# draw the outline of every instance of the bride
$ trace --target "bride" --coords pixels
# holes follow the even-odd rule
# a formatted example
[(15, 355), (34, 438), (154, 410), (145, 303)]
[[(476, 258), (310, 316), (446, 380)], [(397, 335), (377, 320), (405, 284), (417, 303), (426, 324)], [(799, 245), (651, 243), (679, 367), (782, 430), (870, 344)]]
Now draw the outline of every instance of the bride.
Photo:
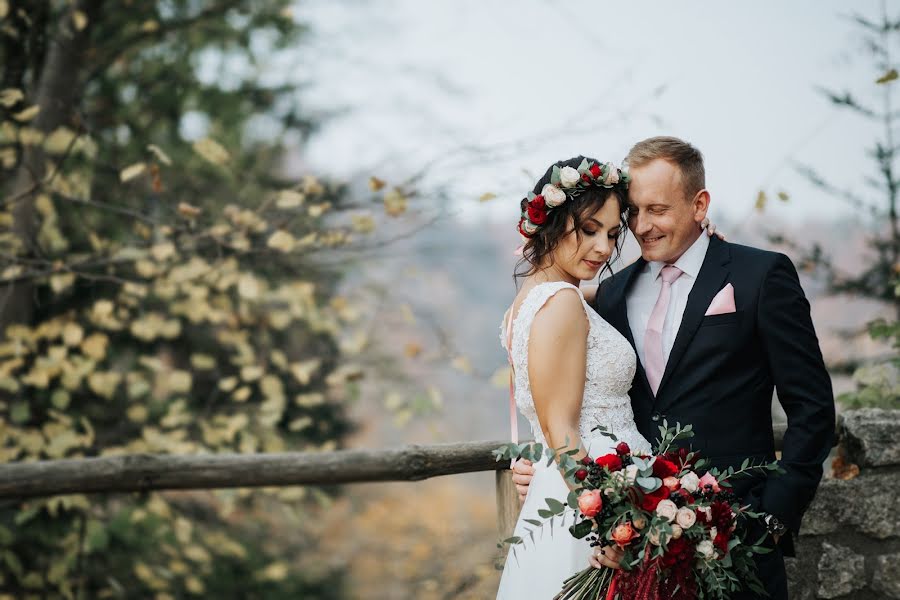
[[(580, 281), (595, 279), (621, 248), (617, 245), (625, 228), (627, 175), (612, 164), (579, 157), (553, 164), (523, 202), (519, 231), (526, 239), (519, 275), (524, 278), (520, 290), (504, 318), (500, 340), (509, 354), (513, 372), (515, 405), (529, 421), (535, 441), (547, 446), (577, 450), (576, 461), (614, 451), (611, 439), (591, 429), (600, 424), (635, 451), (649, 453), (650, 445), (636, 428), (628, 392), (636, 369), (636, 356), (629, 342), (589, 306), (596, 288), (582, 291)], [(609, 548), (592, 548), (586, 539), (576, 540), (567, 530), (574, 522), (573, 512), (547, 522), (537, 515), (548, 496), (564, 502), (570, 490), (556, 463), (548, 467), (543, 460), (534, 465), (535, 473), (513, 533), (525, 541), (510, 549), (500, 581), (497, 599), (551, 599), (560, 591), (564, 580), (589, 565), (616, 567), (621, 556)], [(528, 519), (543, 521), (540, 527), (527, 523)]]

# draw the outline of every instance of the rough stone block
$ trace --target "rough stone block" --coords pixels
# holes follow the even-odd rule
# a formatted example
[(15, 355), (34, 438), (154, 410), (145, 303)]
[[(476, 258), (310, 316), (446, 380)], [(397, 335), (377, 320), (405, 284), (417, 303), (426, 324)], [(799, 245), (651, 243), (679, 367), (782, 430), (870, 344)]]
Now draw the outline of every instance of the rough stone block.
[(861, 476), (848, 480), (827, 479), (823, 480), (812, 503), (804, 516), (801, 529), (801, 535), (821, 535), (830, 534), (840, 531), (857, 531), (877, 539), (885, 539), (894, 536), (900, 536), (900, 512), (895, 509), (896, 499), (898, 491), (898, 476), (894, 473), (874, 472), (864, 472)]
[(888, 554), (875, 558), (875, 568), (873, 573), (872, 588), (876, 591), (891, 599), (900, 599), (900, 554)]
[(819, 598), (827, 599), (838, 598), (865, 587), (867, 583), (865, 575), (865, 558), (847, 547), (823, 542), (821, 555), (818, 564), (818, 579), (819, 583), (817, 593)]
[(843, 444), (849, 460), (861, 467), (874, 467), (900, 465), (900, 436), (896, 435), (900, 427), (900, 410), (878, 409), (871, 408), (851, 410), (842, 413)]

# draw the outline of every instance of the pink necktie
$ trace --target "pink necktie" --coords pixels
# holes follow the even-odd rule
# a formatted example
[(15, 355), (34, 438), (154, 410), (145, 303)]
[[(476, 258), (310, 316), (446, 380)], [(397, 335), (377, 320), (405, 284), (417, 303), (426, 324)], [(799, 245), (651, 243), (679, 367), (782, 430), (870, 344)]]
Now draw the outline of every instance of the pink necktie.
[(671, 295), (671, 284), (682, 275), (682, 270), (672, 265), (665, 265), (661, 271), (662, 285), (659, 296), (649, 319), (644, 339), (645, 371), (652, 390), (655, 397), (658, 390), (665, 368), (665, 363), (662, 340), (662, 332)]

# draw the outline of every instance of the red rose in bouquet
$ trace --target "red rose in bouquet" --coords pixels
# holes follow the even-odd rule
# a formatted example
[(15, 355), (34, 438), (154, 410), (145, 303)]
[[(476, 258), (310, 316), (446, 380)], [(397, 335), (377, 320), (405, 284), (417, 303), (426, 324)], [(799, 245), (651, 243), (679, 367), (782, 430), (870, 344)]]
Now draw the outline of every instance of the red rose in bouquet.
[(623, 463), (621, 458), (615, 454), (607, 454), (597, 458), (594, 463), (601, 467), (607, 467), (610, 472), (619, 471), (622, 467)]

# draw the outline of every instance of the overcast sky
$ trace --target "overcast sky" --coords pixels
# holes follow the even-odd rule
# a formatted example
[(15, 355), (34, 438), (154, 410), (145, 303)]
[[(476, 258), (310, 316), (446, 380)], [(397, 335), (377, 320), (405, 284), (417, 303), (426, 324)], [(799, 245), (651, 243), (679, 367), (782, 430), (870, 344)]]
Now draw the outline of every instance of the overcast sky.
[[(580, 154), (619, 162), (634, 141), (658, 134), (674, 134), (695, 143), (705, 154), (714, 215), (731, 223), (751, 213), (757, 191), (787, 191), (793, 199), (779, 211), (793, 220), (849, 215), (846, 206), (811, 189), (790, 165), (800, 160), (834, 176), (835, 183), (858, 188), (872, 167), (863, 152), (878, 130), (853, 114), (833, 108), (815, 87), (849, 89), (862, 98), (874, 97), (878, 71), (862, 51), (861, 31), (848, 19), (848, 3), (832, 0), (761, 1), (750, 3), (672, 2), (504, 1), (472, 0), (349, 2), (316, 0), (298, 3), (296, 17), (310, 24), (313, 32), (301, 59), (313, 86), (304, 96), (314, 109), (338, 112), (307, 147), (304, 159), (318, 170), (344, 176), (371, 173), (395, 182), (431, 164), (422, 188), (449, 186), (457, 199), (460, 219), (514, 219), (518, 201), (552, 161)], [(857, 6), (874, 20), (879, 17), (880, 3), (868, 1)], [(482, 205), (476, 198), (485, 191), (498, 194), (498, 199)]]

